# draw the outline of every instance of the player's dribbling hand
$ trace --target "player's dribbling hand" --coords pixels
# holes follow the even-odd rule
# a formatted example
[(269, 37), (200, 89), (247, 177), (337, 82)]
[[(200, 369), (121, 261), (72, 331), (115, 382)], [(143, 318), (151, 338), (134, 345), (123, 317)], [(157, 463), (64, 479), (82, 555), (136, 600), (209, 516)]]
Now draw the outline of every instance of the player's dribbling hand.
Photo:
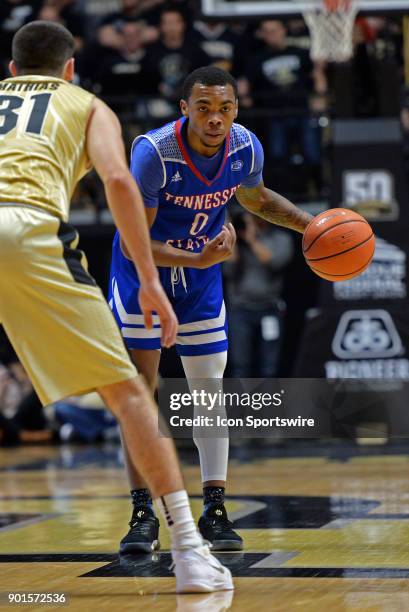
[(138, 296), (139, 302), (144, 318), (144, 324), (147, 329), (152, 329), (153, 325), (153, 320), (152, 311), (156, 311), (159, 317), (162, 331), (161, 344), (167, 348), (173, 345), (176, 340), (178, 325), (178, 320), (158, 278), (151, 281), (141, 283)]
[(232, 224), (228, 223), (227, 225), (223, 225), (222, 231), (205, 245), (200, 255), (201, 268), (206, 268), (229, 259), (233, 253), (234, 248), (236, 241), (236, 233)]

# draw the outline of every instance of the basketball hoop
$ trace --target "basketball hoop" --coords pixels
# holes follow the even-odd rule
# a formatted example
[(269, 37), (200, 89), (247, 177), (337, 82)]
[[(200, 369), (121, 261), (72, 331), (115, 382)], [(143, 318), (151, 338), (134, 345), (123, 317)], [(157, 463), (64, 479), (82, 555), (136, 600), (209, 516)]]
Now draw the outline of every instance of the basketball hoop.
[(305, 20), (310, 31), (311, 39), (311, 58), (314, 60), (323, 60), (331, 62), (344, 62), (350, 60), (353, 54), (353, 31), (356, 15), (358, 11), (356, 0), (320, 0), (320, 6), (316, 6), (303, 13)]

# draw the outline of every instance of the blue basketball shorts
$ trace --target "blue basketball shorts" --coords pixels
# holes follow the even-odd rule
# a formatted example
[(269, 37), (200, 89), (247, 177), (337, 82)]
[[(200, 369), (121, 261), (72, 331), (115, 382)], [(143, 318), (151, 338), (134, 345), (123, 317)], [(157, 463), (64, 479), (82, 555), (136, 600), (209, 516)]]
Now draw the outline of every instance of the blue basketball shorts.
[[(226, 311), (223, 298), (221, 267), (219, 264), (203, 270), (191, 268), (158, 268), (161, 282), (178, 318), (179, 324), (176, 345), (178, 354), (184, 356), (194, 356), (211, 354), (228, 350)], [(135, 267), (131, 261), (120, 250), (118, 233), (114, 240), (111, 268), (109, 302), (128, 349), (140, 349), (151, 350), (160, 349), (161, 328), (158, 315), (153, 316), (153, 329), (149, 330), (144, 327), (144, 321), (138, 300), (139, 281)]]

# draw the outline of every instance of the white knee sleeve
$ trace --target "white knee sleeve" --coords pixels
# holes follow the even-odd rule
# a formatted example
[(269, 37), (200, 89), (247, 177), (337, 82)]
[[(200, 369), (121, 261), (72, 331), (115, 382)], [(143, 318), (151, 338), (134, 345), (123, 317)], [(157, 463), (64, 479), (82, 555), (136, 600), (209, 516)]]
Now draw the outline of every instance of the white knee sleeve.
[[(200, 461), (202, 482), (217, 480), (225, 481), (227, 476), (228, 453), (229, 447), (228, 432), (226, 427), (226, 437), (193, 437), (194, 441), (198, 449)], [(216, 392), (220, 390), (220, 380), (223, 376), (227, 361), (227, 351), (213, 354), (200, 356), (181, 356), (182, 364), (187, 379), (209, 379), (206, 387), (209, 392)], [(224, 407), (218, 406), (213, 410), (213, 414), (219, 414), (222, 416), (226, 416)], [(210, 379), (216, 379), (213, 383)]]

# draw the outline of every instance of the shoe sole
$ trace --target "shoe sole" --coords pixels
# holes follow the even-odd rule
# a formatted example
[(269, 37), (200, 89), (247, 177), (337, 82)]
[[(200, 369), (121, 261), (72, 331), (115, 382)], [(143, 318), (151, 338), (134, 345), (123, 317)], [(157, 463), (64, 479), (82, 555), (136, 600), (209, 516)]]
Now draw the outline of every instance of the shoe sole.
[(129, 543), (121, 544), (119, 552), (121, 554), (147, 554), (151, 553), (160, 549), (160, 544), (159, 540), (154, 540), (151, 544), (147, 543)]
[(232, 581), (222, 587), (218, 588), (212, 587), (211, 585), (204, 583), (200, 583), (186, 584), (181, 588), (177, 588), (177, 593), (197, 593), (210, 592), (225, 591), (234, 590), (234, 586)]
[(211, 552), (218, 551), (239, 551), (243, 550), (243, 542), (238, 541), (234, 540), (219, 540), (211, 542)]

